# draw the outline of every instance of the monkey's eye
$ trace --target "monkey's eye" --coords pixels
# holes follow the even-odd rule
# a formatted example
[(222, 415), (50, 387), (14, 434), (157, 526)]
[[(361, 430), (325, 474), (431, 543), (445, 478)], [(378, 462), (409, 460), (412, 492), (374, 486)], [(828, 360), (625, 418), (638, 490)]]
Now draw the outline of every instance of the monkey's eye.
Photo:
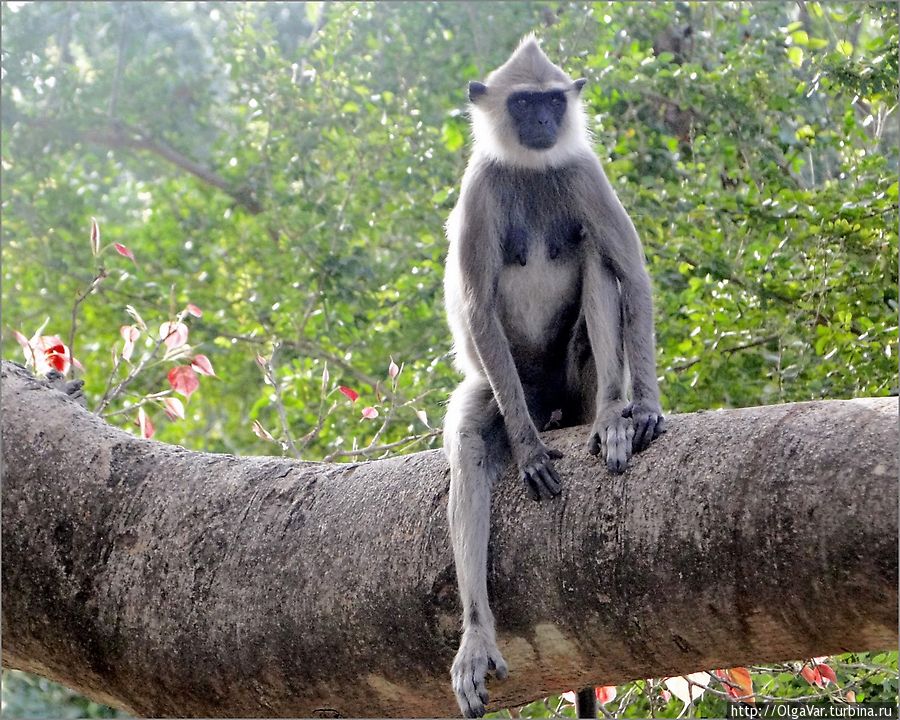
[(560, 98), (557, 96), (553, 96), (550, 101), (552, 105), (558, 106), (561, 102)]
[(516, 102), (516, 103), (519, 107), (523, 107), (527, 106), (528, 102), (526, 98), (518, 98)]

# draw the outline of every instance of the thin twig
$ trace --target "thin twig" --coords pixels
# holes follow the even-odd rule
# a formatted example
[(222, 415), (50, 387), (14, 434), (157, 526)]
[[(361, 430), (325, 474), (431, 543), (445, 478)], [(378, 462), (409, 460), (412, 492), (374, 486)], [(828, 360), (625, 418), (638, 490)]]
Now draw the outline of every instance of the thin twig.
[(375, 447), (368, 446), (364, 448), (360, 448), (349, 450), (339, 450), (330, 454), (323, 459), (323, 462), (333, 462), (336, 458), (347, 457), (370, 457), (391, 450), (398, 448), (405, 448), (431, 438), (436, 437), (442, 434), (442, 429), (434, 429), (427, 433), (407, 438)]
[(287, 418), (286, 410), (284, 404), (280, 384), (276, 377), (271, 364), (281, 347), (281, 343), (275, 343), (272, 354), (271, 359), (264, 362), (263, 369), (266, 379), (273, 389), (275, 394), (275, 401), (276, 409), (278, 413), (284, 438), (288, 447), (295, 458), (302, 459), (301, 454), (294, 441)]
[(86, 290), (77, 296), (72, 308), (70, 330), (68, 342), (70, 357), (74, 357), (74, 344), (76, 332), (77, 320), (77, 313), (80, 305), (97, 287), (107, 276), (106, 268), (100, 267), (98, 273), (92, 280)]

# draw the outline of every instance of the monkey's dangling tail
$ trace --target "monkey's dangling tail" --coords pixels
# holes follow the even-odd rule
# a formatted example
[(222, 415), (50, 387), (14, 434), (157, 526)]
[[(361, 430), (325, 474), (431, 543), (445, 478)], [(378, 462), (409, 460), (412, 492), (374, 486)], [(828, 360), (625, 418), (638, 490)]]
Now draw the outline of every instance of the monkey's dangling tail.
[(576, 712), (577, 718), (589, 718), (593, 720), (597, 719), (597, 701), (595, 689), (592, 686), (578, 691), (576, 698)]

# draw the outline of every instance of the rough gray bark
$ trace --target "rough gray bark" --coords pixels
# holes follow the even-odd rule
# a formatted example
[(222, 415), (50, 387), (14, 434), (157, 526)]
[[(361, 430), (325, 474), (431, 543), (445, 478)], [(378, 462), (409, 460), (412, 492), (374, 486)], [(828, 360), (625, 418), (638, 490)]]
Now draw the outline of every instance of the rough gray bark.
[[(445, 516), (448, 470), (440, 451), (363, 464), (332, 465), (197, 453), (131, 436), (109, 426), (10, 363), (2, 370), (3, 547), (3, 664), (59, 680), (101, 701), (151, 716), (440, 716), (456, 714), (448, 673), (458, 638), (458, 604)], [(577, 687), (897, 645), (897, 401), (893, 399), (818, 402), (672, 416), (668, 433), (616, 478), (582, 450), (585, 429), (554, 432), (550, 443), (567, 454), (558, 465), (566, 487), (555, 501), (533, 504), (511, 475), (497, 484), (489, 578), (501, 645), (512, 676), (491, 689), (493, 707), (509, 706)]]

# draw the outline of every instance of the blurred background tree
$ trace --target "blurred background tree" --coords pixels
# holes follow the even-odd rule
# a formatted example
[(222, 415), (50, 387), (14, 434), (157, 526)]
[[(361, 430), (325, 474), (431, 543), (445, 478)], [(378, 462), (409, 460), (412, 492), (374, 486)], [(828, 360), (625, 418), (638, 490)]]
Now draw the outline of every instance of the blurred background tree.
[[(897, 11), (895, 3), (747, 3), (336, 3), (7, 2), (2, 4), (2, 164), (3, 356), (22, 359), (12, 332), (56, 334), (73, 347), (90, 407), (134, 433), (139, 404), (161, 440), (203, 450), (251, 454), (283, 452), (309, 459), (352, 459), (437, 447), (444, 402), (456, 381), (440, 300), (445, 222), (467, 157), (465, 86), (502, 62), (524, 33), (535, 31), (551, 57), (588, 82), (584, 95), (598, 153), (643, 239), (655, 288), (662, 402), (669, 412), (813, 399), (887, 394), (897, 386)], [(106, 406), (102, 397), (158, 345), (158, 325), (174, 319), (189, 302), (204, 312), (190, 321), (190, 351), (208, 357), (218, 378), (205, 378), (182, 419), (168, 421), (161, 405), (174, 360), (153, 356)], [(3, 713), (20, 716), (100, 716), (110, 712), (42, 679), (4, 672)], [(834, 697), (896, 700), (896, 653), (835, 660), (838, 683), (822, 682)], [(682, 705), (649, 683), (619, 690), (623, 714), (676, 716)], [(800, 696), (812, 687), (798, 664), (753, 672), (772, 697)], [(146, 320), (132, 364), (122, 358), (121, 326), (135, 323)], [(104, 246), (117, 242), (135, 256), (91, 253), (91, 217), (97, 218)], [(572, 711), (564, 701), (554, 698), (519, 711), (527, 717)], [(724, 714), (724, 698), (709, 692), (691, 710)]]

